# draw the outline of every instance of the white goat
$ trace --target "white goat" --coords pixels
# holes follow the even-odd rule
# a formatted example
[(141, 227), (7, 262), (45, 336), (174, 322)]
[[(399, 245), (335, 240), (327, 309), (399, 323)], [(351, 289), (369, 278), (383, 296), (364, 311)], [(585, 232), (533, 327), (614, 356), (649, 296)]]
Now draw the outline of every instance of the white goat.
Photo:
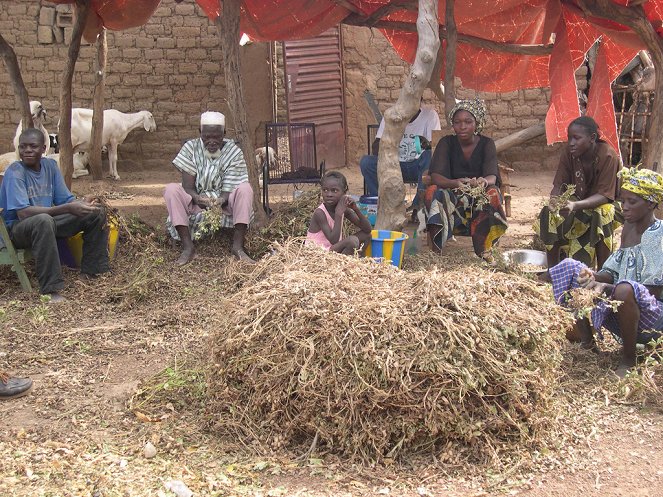
[[(265, 147), (260, 147), (255, 149), (255, 157), (257, 163), (261, 168), (265, 166), (268, 158), (270, 163), (274, 166), (276, 165), (276, 153), (272, 147), (267, 146)], [(262, 189), (263, 185), (263, 178), (262, 173), (259, 178), (259, 185)]]
[(4, 154), (0, 155), (0, 176), (3, 175), (8, 166), (17, 160), (15, 152), (9, 152)]
[[(74, 172), (72, 176), (74, 178), (88, 174), (86, 167), (89, 161), (89, 156), (88, 152), (74, 152), (73, 157)], [(61, 171), (60, 164), (60, 153), (50, 154), (44, 157), (55, 160), (57, 164)], [(80, 174), (81, 169), (85, 173)], [(79, 172), (77, 175), (77, 170)]]
[[(129, 132), (141, 126), (148, 132), (156, 131), (157, 127), (152, 114), (148, 111), (142, 111), (135, 113), (123, 113), (113, 109), (106, 109), (104, 113), (104, 124), (102, 138), (102, 145), (107, 146), (110, 169), (110, 177), (119, 180), (120, 178), (117, 172), (117, 149), (119, 144), (123, 143)], [(74, 152), (90, 151), (91, 143), (92, 117), (93, 113), (92, 109), (74, 108), (72, 112), (72, 127), (71, 132), (72, 144)], [(82, 175), (79, 170), (78, 176)]]
[(263, 166), (267, 160), (268, 157), (269, 163), (273, 165), (276, 163), (276, 153), (272, 147), (267, 146), (265, 147), (260, 147), (255, 149), (255, 155), (256, 161), (259, 166)]
[[(47, 145), (47, 152), (49, 151), (50, 145), (50, 139), (49, 134), (43, 123), (46, 117), (46, 112), (40, 101), (30, 101), (30, 110), (34, 124), (33, 127), (40, 130), (44, 135), (45, 144)], [(15, 153), (14, 153), (16, 160), (21, 160), (18, 153), (19, 137), (23, 130), (23, 123), (21, 118), (18, 124), (13, 142)]]

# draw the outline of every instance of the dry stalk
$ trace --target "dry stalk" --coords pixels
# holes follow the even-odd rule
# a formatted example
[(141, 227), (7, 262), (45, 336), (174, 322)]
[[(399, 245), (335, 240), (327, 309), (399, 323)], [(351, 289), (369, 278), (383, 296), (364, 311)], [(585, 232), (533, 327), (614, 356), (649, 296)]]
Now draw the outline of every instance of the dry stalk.
[(575, 193), (576, 189), (576, 185), (566, 185), (564, 192), (557, 196), (552, 196), (543, 204), (548, 206), (552, 214), (556, 216), (560, 216), (560, 209), (567, 204), (568, 201), (572, 198)]
[(482, 210), (485, 205), (489, 204), (490, 200), (486, 192), (485, 186), (481, 184), (477, 184), (476, 186), (472, 186), (468, 184), (462, 184), (457, 190), (473, 199), (472, 208), (478, 210), (478, 211)]

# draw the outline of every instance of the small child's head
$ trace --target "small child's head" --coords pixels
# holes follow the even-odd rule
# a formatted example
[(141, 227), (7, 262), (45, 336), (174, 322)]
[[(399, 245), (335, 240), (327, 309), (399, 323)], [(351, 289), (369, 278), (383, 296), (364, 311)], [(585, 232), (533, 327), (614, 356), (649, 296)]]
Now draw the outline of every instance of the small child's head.
[(344, 175), (337, 171), (328, 171), (323, 177), (321, 181), (321, 187), (323, 199), (324, 202), (329, 205), (336, 205), (341, 197), (347, 193), (348, 189), (348, 184)]

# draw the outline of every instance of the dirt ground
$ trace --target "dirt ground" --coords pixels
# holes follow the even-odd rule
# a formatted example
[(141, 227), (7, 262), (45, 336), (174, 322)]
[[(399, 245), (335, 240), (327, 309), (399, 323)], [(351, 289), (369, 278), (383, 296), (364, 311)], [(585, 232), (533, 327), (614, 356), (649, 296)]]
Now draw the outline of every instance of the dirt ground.
[[(79, 281), (73, 271), (66, 272), (68, 303), (58, 307), (40, 302), (36, 294), (26, 298), (8, 269), (0, 267), (0, 369), (34, 378), (35, 389), (28, 397), (0, 403), (0, 496), (173, 496), (163, 485), (169, 479), (183, 480), (197, 495), (304, 496), (414, 495), (477, 496), (504, 494), (536, 497), (605, 496), (661, 496), (663, 485), (663, 412), (659, 409), (644, 409), (633, 403), (612, 401), (607, 391), (595, 390), (577, 408), (593, 413), (586, 426), (577, 426), (577, 443), (544, 468), (507, 475), (463, 475), (455, 467), (446, 472), (438, 466), (365, 468), (328, 457), (296, 461), (294, 455), (257, 456), (239, 443), (224, 447), (201, 426), (195, 411), (203, 401), (189, 386), (200, 384), (199, 371), (191, 367), (191, 358), (203, 355), (207, 336), (203, 309), (197, 308), (195, 297), (204, 278), (208, 291), (227, 292), (216, 275), (227, 262), (226, 255), (206, 246), (193, 264), (177, 270), (171, 264), (177, 253), (166, 252), (154, 262), (160, 270), (179, 275), (180, 287), (162, 287), (158, 291), (178, 297), (165, 306), (123, 299), (122, 275), (113, 275), (116, 304), (111, 306), (92, 283)], [(123, 215), (135, 214), (152, 226), (163, 226), (165, 209), (161, 195), (164, 184), (180, 179), (174, 170), (121, 172), (122, 180), (93, 182), (85, 178), (74, 181), (75, 193), (104, 193)], [(532, 240), (531, 224), (551, 184), (553, 172), (516, 174), (512, 177), (513, 215), (501, 248), (525, 246)], [(361, 174), (345, 169), (353, 194), (361, 191)], [(293, 198), (293, 187), (273, 188), (273, 200)], [(444, 250), (455, 251), (469, 250), (469, 241), (461, 239)], [(148, 441), (158, 449), (156, 457), (147, 459), (142, 450)], [(120, 246), (117, 258), (138, 259), (145, 254), (130, 253)], [(569, 355), (586, 357), (569, 345)], [(605, 378), (587, 377), (588, 386)]]

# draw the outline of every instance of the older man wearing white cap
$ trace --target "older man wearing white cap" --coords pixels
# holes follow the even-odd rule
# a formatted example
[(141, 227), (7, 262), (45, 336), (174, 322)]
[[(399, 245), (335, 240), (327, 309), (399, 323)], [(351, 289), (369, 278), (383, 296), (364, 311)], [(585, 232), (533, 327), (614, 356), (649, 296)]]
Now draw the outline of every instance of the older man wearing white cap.
[(248, 180), (247, 167), (241, 150), (233, 140), (225, 139), (225, 116), (218, 112), (206, 112), (201, 115), (200, 128), (200, 138), (186, 142), (172, 163), (182, 174), (182, 184), (173, 183), (166, 185), (164, 196), (169, 215), (167, 227), (172, 237), (182, 242), (182, 252), (177, 261), (178, 265), (188, 264), (195, 256), (194, 240), (207, 208), (217, 201), (223, 208), (221, 227), (234, 227), (232, 252), (238, 259), (251, 260), (244, 248), (246, 232), (253, 213), (252, 208), (253, 192)]

